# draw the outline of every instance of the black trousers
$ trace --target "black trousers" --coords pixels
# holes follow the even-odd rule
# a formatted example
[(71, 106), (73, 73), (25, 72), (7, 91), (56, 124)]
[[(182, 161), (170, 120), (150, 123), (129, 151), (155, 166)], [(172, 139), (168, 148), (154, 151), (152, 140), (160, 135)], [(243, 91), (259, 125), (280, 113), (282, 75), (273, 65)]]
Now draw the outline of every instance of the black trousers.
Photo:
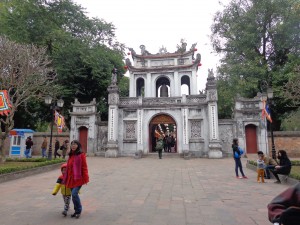
[(161, 160), (162, 157), (162, 149), (159, 149), (158, 151), (158, 155)]
[(270, 171), (274, 176), (277, 180), (277, 181), (281, 182), (280, 181), (278, 174), (285, 175), (289, 175), (290, 172), (285, 170), (279, 169), (273, 169), (275, 170), (270, 170)]

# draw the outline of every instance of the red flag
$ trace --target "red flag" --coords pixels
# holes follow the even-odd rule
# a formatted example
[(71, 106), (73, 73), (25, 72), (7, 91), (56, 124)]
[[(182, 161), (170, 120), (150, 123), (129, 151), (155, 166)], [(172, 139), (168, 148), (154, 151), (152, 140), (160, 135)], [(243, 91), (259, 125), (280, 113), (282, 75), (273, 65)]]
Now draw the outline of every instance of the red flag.
[(4, 115), (2, 114), (9, 115), (7, 114), (11, 111), (10, 110), (11, 105), (9, 100), (7, 91), (5, 90), (0, 90), (0, 115)]

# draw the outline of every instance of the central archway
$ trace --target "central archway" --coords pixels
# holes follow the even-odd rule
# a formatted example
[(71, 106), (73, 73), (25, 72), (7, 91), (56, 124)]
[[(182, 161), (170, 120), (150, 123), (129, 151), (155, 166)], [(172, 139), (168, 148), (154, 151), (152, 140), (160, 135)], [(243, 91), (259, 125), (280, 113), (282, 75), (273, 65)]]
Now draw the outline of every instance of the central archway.
[(149, 124), (149, 152), (156, 152), (155, 147), (157, 138), (155, 136), (155, 130), (158, 130), (165, 138), (168, 136), (173, 136), (173, 140), (171, 144), (171, 153), (176, 153), (177, 151), (177, 126), (175, 120), (170, 116), (166, 114), (160, 114), (153, 117)]

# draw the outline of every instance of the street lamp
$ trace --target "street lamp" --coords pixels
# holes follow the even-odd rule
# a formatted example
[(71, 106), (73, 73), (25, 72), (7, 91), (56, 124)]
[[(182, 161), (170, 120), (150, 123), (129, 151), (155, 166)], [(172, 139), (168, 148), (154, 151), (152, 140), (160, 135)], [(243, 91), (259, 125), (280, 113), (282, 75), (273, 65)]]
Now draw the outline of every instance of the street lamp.
[[(48, 105), (50, 105), (50, 111), (52, 119), (51, 118), (51, 123), (50, 140), (48, 154), (48, 160), (52, 160), (52, 143), (53, 129), (54, 121), (55, 115), (54, 117), (55, 109), (55, 102), (52, 103), (52, 97), (50, 96), (46, 96), (45, 99), (45, 103)], [(64, 101), (62, 99), (58, 99), (60, 100), (57, 100), (57, 106), (61, 108), (62, 106), (63, 108)]]
[[(273, 94), (273, 90), (266, 81), (263, 81), (261, 87), (262, 85), (262, 90), (263, 88), (265, 89), (267, 93), (265, 94), (267, 94), (266, 99), (262, 99), (264, 100), (267, 100), (267, 102), (269, 106), (270, 113), (271, 115), (272, 104)], [(272, 149), (272, 158), (276, 160), (276, 153), (274, 141), (273, 128), (273, 126), (271, 122), (269, 120), (270, 131), (271, 135)]]

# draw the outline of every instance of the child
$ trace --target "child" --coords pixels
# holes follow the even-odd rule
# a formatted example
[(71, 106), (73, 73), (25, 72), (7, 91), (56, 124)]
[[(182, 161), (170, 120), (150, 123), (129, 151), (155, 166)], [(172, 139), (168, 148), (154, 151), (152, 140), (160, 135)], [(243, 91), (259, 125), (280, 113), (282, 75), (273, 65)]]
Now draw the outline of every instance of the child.
[(71, 189), (64, 186), (66, 185), (62, 184), (64, 173), (65, 175), (67, 165), (65, 162), (61, 167), (61, 173), (62, 173), (57, 180), (56, 184), (52, 192), (52, 195), (56, 195), (60, 189), (64, 202), (64, 211), (61, 213), (65, 216), (67, 216), (67, 212), (69, 208), (71, 197)]
[(262, 183), (266, 182), (264, 180), (264, 175), (265, 163), (263, 157), (263, 155), (258, 155), (257, 164), (257, 182), (260, 183), (260, 178), (261, 176), (261, 181)]

